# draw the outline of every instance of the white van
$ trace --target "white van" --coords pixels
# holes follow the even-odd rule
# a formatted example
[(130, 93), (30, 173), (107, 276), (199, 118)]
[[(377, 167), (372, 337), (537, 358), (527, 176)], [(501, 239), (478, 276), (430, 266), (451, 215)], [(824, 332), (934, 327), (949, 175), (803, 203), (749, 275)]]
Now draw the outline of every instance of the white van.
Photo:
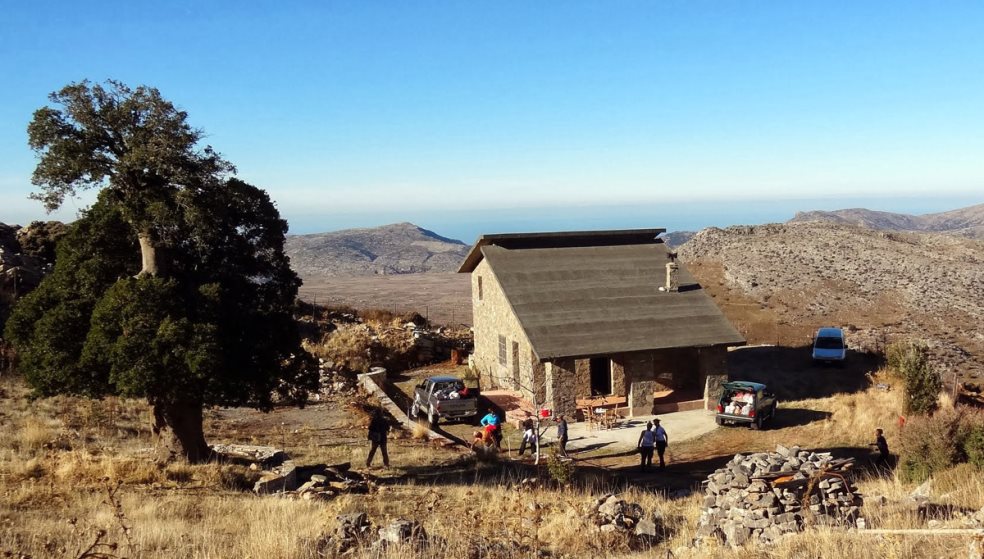
[(846, 352), (847, 350), (843, 330), (839, 328), (827, 327), (819, 329), (814, 340), (813, 346), (812, 357), (815, 363), (838, 364), (843, 364), (846, 359)]

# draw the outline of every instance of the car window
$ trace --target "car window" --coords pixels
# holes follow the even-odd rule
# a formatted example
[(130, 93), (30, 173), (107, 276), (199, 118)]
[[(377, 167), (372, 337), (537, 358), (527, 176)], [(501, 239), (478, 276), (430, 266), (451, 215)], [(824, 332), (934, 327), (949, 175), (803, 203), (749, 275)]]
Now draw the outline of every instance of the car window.
[(819, 337), (816, 341), (816, 347), (822, 349), (842, 349), (843, 347), (842, 339), (834, 337)]

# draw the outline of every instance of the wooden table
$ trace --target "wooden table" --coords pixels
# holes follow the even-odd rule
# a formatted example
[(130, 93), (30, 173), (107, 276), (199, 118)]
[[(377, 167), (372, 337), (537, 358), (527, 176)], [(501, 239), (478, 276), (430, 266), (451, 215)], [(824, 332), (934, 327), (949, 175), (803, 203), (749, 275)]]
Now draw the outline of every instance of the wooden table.
[(609, 429), (617, 425), (621, 418), (618, 408), (627, 405), (627, 398), (619, 396), (603, 396), (594, 398), (576, 399), (577, 408), (581, 409), (586, 421), (589, 423), (589, 429), (595, 427)]

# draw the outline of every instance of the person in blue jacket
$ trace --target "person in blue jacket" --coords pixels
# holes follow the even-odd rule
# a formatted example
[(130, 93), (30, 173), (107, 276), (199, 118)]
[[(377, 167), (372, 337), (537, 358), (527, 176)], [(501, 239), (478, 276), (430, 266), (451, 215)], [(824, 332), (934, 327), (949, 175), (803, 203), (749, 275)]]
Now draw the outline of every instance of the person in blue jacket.
[(486, 437), (494, 440), (497, 448), (500, 446), (501, 434), (500, 417), (492, 410), (488, 410), (488, 413), (481, 419), (480, 424), (485, 427)]

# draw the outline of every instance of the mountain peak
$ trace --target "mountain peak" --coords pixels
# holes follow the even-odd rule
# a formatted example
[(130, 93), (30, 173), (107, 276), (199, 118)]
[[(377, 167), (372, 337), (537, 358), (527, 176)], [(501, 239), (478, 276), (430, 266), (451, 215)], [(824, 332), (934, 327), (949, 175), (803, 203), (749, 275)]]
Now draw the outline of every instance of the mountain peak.
[(285, 250), (290, 258), (294, 270), (302, 277), (348, 276), (455, 271), (470, 247), (461, 241), (444, 237), (410, 222), (401, 222), (369, 228), (358, 228), (322, 233), (288, 236)]

